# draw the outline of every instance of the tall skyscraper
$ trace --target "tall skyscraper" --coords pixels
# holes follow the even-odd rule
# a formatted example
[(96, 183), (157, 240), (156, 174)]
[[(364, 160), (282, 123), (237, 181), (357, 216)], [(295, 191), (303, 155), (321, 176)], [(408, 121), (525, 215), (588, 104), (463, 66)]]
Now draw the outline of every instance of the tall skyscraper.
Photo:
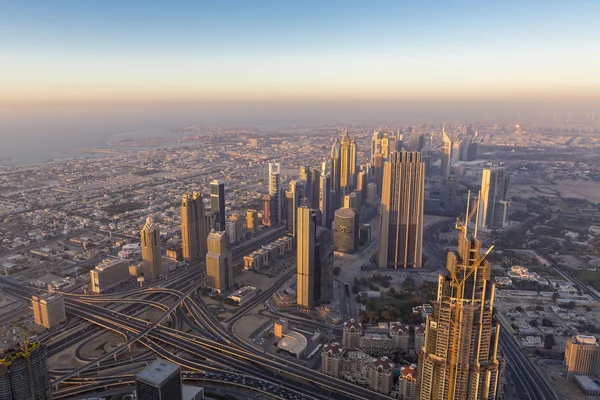
[(148, 217), (141, 231), (142, 263), (142, 270), (146, 279), (153, 279), (162, 275), (162, 263), (161, 252), (160, 233), (158, 228), (154, 223), (152, 217)]
[(447, 400), (456, 399), (491, 400), (496, 399), (500, 372), (500, 363), (497, 357), (500, 326), (493, 323), (494, 295), (495, 286), (490, 276), (490, 265), (485, 259), (490, 250), (482, 255), (481, 242), (474, 237), (468, 236), (464, 228), (459, 237), (458, 252), (448, 253), (447, 274), (439, 276), (437, 300), (434, 304), (433, 314), (427, 315), (425, 337), (419, 356), (418, 400)]
[(445, 127), (443, 124), (442, 132), (443, 144), (442, 148), (441, 165), (441, 176), (447, 180), (450, 176), (451, 165), (452, 147), (452, 141), (445, 132)]
[(262, 222), (264, 226), (272, 226), (276, 223), (275, 221), (276, 205), (275, 197), (267, 194), (262, 197), (263, 215)]
[(410, 137), (410, 151), (416, 152), (420, 152), (425, 146), (425, 136), (419, 133), (413, 132)]
[(350, 140), (347, 131), (344, 131), (340, 144), (340, 186), (342, 190), (345, 194), (350, 192), (351, 187), (351, 181), (350, 158)]
[(225, 229), (226, 216), (225, 215), (225, 192), (224, 183), (217, 180), (213, 180), (210, 184), (211, 192), (211, 211), (214, 217), (215, 225), (214, 229), (217, 230), (224, 231)]
[(341, 183), (340, 179), (341, 163), (341, 149), (340, 144), (336, 138), (332, 147), (330, 161), (331, 166), (330, 170), (331, 178), (332, 206), (335, 210), (340, 203), (341, 196)]
[[(505, 220), (506, 207), (501, 203), (505, 200), (508, 187), (508, 181), (505, 173), (505, 169), (501, 167), (485, 168), (482, 172), (482, 178), (480, 198), (477, 223), (480, 228), (492, 228), (503, 227), (493, 223), (497, 220), (501, 223)], [(502, 215), (496, 216), (497, 213)]]
[(349, 153), (349, 169), (350, 185), (352, 189), (356, 189), (358, 169), (358, 164), (357, 147), (356, 142), (353, 138), (350, 142)]
[(333, 211), (331, 201), (331, 176), (324, 170), (320, 177), (319, 202), (319, 208), (321, 212), (321, 216), (322, 220), (321, 225), (325, 227), (331, 227), (332, 217)]
[(312, 192), (313, 188), (312, 175), (312, 170), (310, 167), (306, 166), (301, 166), (300, 168), (299, 179), (305, 182), (305, 195), (306, 199), (310, 202), (312, 201)]
[(47, 347), (39, 342), (28, 343), (26, 342), (19, 348), (11, 348), (3, 350), (0, 354), (0, 399), (5, 400), (52, 400), (49, 373), (47, 365)]
[(233, 282), (233, 261), (232, 254), (230, 249), (229, 236), (226, 232), (213, 231), (208, 236), (207, 242), (206, 269), (210, 287), (219, 293), (221, 293), (229, 288)]
[(321, 282), (321, 275), (319, 255), (317, 250), (316, 231), (316, 213), (308, 207), (303, 206), (298, 208), (298, 226), (297, 249), (297, 304), (307, 309), (312, 308), (320, 300)]
[(251, 232), (254, 234), (258, 233), (259, 226), (258, 225), (258, 214), (257, 210), (252, 209), (248, 209), (246, 212), (246, 221), (247, 231)]
[(296, 236), (297, 228), (297, 209), (301, 204), (301, 200), (304, 196), (305, 182), (301, 180), (297, 180), (289, 182), (289, 189), (285, 191), (286, 201), (286, 208), (287, 216), (286, 220), (287, 226), (287, 233), (292, 236)]
[(316, 168), (311, 169), (312, 192), (311, 198), (309, 198), (309, 202), (312, 208), (318, 209), (320, 201), (320, 182), (321, 172)]
[(32, 307), (34, 316), (34, 320), (36, 324), (43, 326), (47, 328), (51, 328), (65, 321), (66, 321), (64, 302), (63, 298), (57, 294), (46, 293), (46, 294), (32, 296)]
[(371, 141), (371, 164), (375, 164), (375, 156), (381, 154), (382, 154), (381, 142), (383, 137), (383, 133), (379, 131), (375, 131), (373, 134)]
[(189, 262), (193, 262), (203, 259), (206, 254), (206, 239), (208, 235), (208, 229), (203, 200), (201, 193), (195, 192), (191, 195), (187, 194), (183, 196), (181, 204), (181, 225), (182, 247), (183, 258)]
[(378, 262), (379, 268), (393, 269), (402, 268), (419, 268), (422, 264), (422, 253), (424, 206), (424, 166), (420, 159), (420, 153), (414, 152), (396, 152), (391, 154), (390, 161), (386, 162), (384, 167), (383, 186), (381, 202), (380, 233), (379, 239)]
[(280, 167), (280, 163), (269, 163), (269, 180), (268, 178), (269, 186), (269, 195), (274, 198), (275, 204), (275, 208), (271, 208), (271, 213), (275, 216), (271, 220), (275, 222), (280, 222), (284, 217), (282, 213), (283, 207), (283, 192), (281, 184)]
[(162, 359), (156, 359), (154, 362), (145, 368), (136, 375), (136, 396), (137, 400), (178, 400), (182, 399), (183, 394), (181, 374), (181, 370), (180, 366)]

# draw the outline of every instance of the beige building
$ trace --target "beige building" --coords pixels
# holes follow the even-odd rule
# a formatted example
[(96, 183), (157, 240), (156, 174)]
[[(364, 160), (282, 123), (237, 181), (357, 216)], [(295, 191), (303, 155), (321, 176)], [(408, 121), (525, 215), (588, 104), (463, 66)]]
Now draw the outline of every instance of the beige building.
[(141, 237), (142, 257), (142, 269), (145, 279), (155, 279), (162, 275), (162, 269), (161, 246), (160, 233), (158, 228), (153, 222), (152, 217), (148, 217), (140, 233)]
[(393, 374), (395, 365), (388, 357), (384, 356), (374, 360), (369, 371), (369, 386), (371, 390), (384, 394), (388, 394), (391, 392), (393, 383)]
[(398, 349), (404, 351), (408, 351), (409, 345), (409, 326), (402, 324), (399, 322), (394, 322), (390, 324), (390, 333), (393, 343), (393, 348)]
[(306, 309), (311, 309), (316, 303), (320, 297), (320, 286), (318, 291), (316, 290), (317, 282), (317, 276), (321, 273), (315, 269), (316, 225), (316, 214), (308, 207), (302, 206), (297, 209), (297, 304)]
[(229, 288), (233, 282), (233, 260), (230, 248), (229, 237), (227, 233), (213, 230), (209, 235), (207, 241), (206, 267), (209, 287), (219, 293), (223, 292)]
[(95, 293), (101, 293), (127, 280), (130, 276), (130, 271), (128, 262), (126, 260), (118, 259), (105, 259), (90, 272), (90, 279), (91, 291)]
[(370, 369), (374, 359), (367, 354), (361, 351), (345, 351), (341, 363), (341, 377), (351, 383), (363, 386), (370, 386)]
[(362, 335), (362, 327), (360, 323), (353, 319), (351, 319), (344, 324), (342, 336), (342, 345), (346, 348), (358, 348), (360, 344), (360, 338)]
[(359, 345), (360, 349), (371, 356), (376, 357), (382, 356), (390, 353), (393, 349), (393, 341), (391, 337), (386, 333), (366, 333), (359, 337)]
[(283, 337), (287, 333), (288, 329), (288, 321), (285, 319), (280, 319), (274, 323), (274, 336), (279, 339)]
[(399, 387), (398, 394), (400, 399), (407, 400), (416, 400), (417, 380), (417, 364), (402, 366), (400, 370), (399, 383)]
[(321, 354), (321, 359), (322, 363), (321, 367), (321, 371), (325, 374), (338, 378), (340, 376), (341, 370), (342, 357), (344, 353), (344, 349), (342, 347), (339, 343), (334, 342), (334, 343), (324, 345)]
[(415, 332), (414, 349), (416, 353), (417, 353), (421, 352), (425, 342), (425, 336), (426, 328), (425, 324), (423, 324), (415, 326)]
[(258, 217), (258, 213), (257, 210), (252, 209), (248, 209), (246, 212), (246, 219), (247, 231), (252, 233), (254, 234), (258, 233), (259, 227)]
[(565, 358), (565, 376), (567, 380), (572, 380), (575, 375), (592, 376), (598, 375), (599, 371), (600, 358), (599, 353), (599, 344), (594, 336), (578, 335), (568, 338), (566, 343)]
[(390, 153), (390, 161), (385, 163), (384, 168), (380, 218), (380, 229), (378, 259), (378, 267), (382, 269), (420, 268), (422, 264), (423, 231), (424, 215), (424, 196), (425, 182), (424, 165), (421, 161), (421, 155), (417, 152), (402, 152)]
[(207, 244), (206, 240), (208, 235), (208, 222), (206, 216), (202, 195), (195, 191), (192, 195), (186, 194), (183, 197), (181, 203), (181, 225), (182, 251), (184, 260), (191, 262), (201, 260), (205, 257), (207, 250), (206, 248)]
[(32, 295), (32, 305), (35, 323), (47, 328), (51, 328), (65, 321), (66, 321), (66, 316), (63, 298), (56, 294), (45, 294), (41, 295)]

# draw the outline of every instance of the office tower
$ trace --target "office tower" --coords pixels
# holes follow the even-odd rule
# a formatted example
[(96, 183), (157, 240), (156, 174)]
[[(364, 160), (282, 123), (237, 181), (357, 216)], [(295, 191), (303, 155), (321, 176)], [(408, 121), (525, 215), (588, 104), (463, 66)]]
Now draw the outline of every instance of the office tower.
[(391, 160), (385, 163), (381, 204), (380, 229), (378, 259), (378, 267), (387, 269), (408, 268), (420, 268), (422, 263), (422, 253), (424, 206), (424, 166), (420, 159), (420, 153), (412, 152), (396, 152), (391, 155)]
[(141, 231), (142, 263), (142, 270), (146, 279), (154, 279), (162, 275), (162, 263), (161, 252), (160, 233), (158, 228), (154, 223), (152, 217), (148, 217)]
[(359, 224), (358, 215), (352, 208), (341, 208), (335, 211), (334, 247), (336, 251), (347, 253), (353, 253), (356, 249), (358, 245)]
[(385, 131), (381, 140), (381, 153), (384, 161), (388, 161), (389, 160), (390, 150), (390, 141), (389, 134)]
[(218, 293), (221, 293), (230, 287), (233, 282), (233, 261), (232, 254), (230, 249), (229, 236), (226, 232), (212, 231), (209, 235), (207, 241), (207, 247), (206, 264), (207, 276), (209, 280), (209, 286)]
[(195, 192), (191, 195), (187, 194), (183, 196), (181, 203), (181, 225), (182, 247), (183, 259), (191, 263), (203, 259), (206, 254), (206, 239), (208, 235), (208, 229), (203, 200), (201, 193)]
[(371, 141), (371, 164), (375, 164), (375, 156), (378, 155), (382, 154), (382, 150), (381, 143), (383, 136), (383, 134), (379, 131), (375, 131), (373, 134)]
[[(504, 215), (506, 210), (504, 206), (500, 203), (505, 200), (508, 184), (504, 168), (498, 167), (493, 168), (485, 168), (482, 172), (482, 179), (477, 222), (478, 226), (482, 228), (491, 228), (502, 227), (494, 224), (494, 219), (500, 218), (500, 221), (505, 221)], [(498, 207), (498, 211), (502, 216), (496, 218), (496, 207)]]
[(445, 126), (443, 126), (442, 134), (443, 142), (441, 161), (441, 176), (447, 180), (450, 176), (451, 164), (452, 146), (452, 142), (448, 136), (445, 132)]
[(181, 370), (180, 366), (162, 359), (157, 359), (145, 368), (136, 375), (136, 396), (137, 400), (178, 400), (182, 399), (183, 395), (181, 374)]
[(226, 226), (231, 221), (230, 231), (226, 232), (229, 234), (229, 244), (238, 243), (243, 241), (245, 237), (244, 232), (244, 218), (237, 214), (232, 214), (229, 219), (230, 221), (226, 222)]
[(51, 328), (65, 321), (66, 321), (64, 302), (63, 298), (57, 294), (48, 294), (36, 295), (32, 295), (32, 305), (34, 317), (34, 320), (37, 325), (41, 325), (47, 328)]
[(420, 152), (425, 146), (425, 138), (422, 134), (413, 132), (410, 137), (410, 151), (415, 152)]
[(93, 269), (90, 272), (90, 287), (92, 292), (97, 293), (101, 293), (111, 288), (116, 286), (129, 279), (130, 276), (129, 271), (129, 261), (118, 258), (109, 258), (104, 260)]
[(437, 301), (433, 303), (433, 313), (426, 316), (425, 339), (419, 351), (419, 360), (418, 399), (425, 400), (466, 399), (481, 400), (496, 399), (500, 372), (500, 364), (497, 357), (500, 326), (493, 323), (494, 297), (495, 285), (490, 276), (490, 265), (485, 259), (490, 250), (482, 254), (481, 243), (476, 237), (466, 235), (466, 227), (462, 225), (458, 243), (458, 251), (448, 253), (447, 264), (447, 275), (439, 275)]
[(316, 213), (308, 207), (302, 206), (297, 209), (298, 220), (297, 233), (297, 304), (307, 309), (311, 309), (320, 298), (321, 284), (321, 272), (319, 266), (316, 262), (316, 249), (317, 245), (316, 236)]
[(425, 166), (425, 175), (427, 176), (430, 174), (432, 161), (432, 151), (430, 146), (426, 145), (421, 151), (421, 159)]
[(252, 209), (248, 209), (246, 212), (246, 219), (247, 231), (252, 233), (254, 234), (258, 233), (258, 214), (257, 210)]
[(461, 142), (457, 141), (455, 142), (453, 142), (452, 147), (451, 155), (451, 159), (454, 161), (458, 161), (460, 159), (460, 155), (462, 144)]
[(276, 203), (275, 196), (265, 195), (262, 197), (263, 215), (262, 222), (264, 226), (272, 226), (276, 224), (275, 220), (275, 213), (277, 212), (276, 207)]
[(285, 191), (286, 201), (286, 207), (287, 217), (286, 221), (287, 225), (287, 233), (292, 236), (296, 236), (297, 228), (297, 209), (301, 204), (301, 200), (304, 195), (304, 188), (305, 184), (304, 181), (298, 180), (289, 182), (289, 189)]
[(383, 183), (384, 165), (384, 160), (382, 154), (377, 154), (374, 159), (373, 167), (376, 187), (378, 196), (381, 196), (382, 192)]
[(217, 180), (213, 180), (210, 184), (211, 192), (211, 211), (215, 219), (215, 230), (225, 231), (226, 216), (225, 215), (225, 194), (224, 183)]
[(274, 216), (271, 220), (275, 222), (280, 222), (284, 217), (282, 213), (283, 205), (283, 200), (281, 183), (280, 168), (280, 163), (269, 163), (269, 195), (274, 199), (275, 203), (275, 207), (271, 207), (271, 212)]
[(333, 210), (332, 205), (331, 176), (323, 171), (323, 173), (320, 177), (319, 202), (319, 208), (321, 212), (321, 216), (322, 220), (321, 225), (325, 227), (329, 227), (331, 226)]
[(366, 186), (368, 182), (367, 178), (367, 174), (365, 171), (361, 171), (357, 174), (356, 189), (357, 190), (361, 190), (362, 193), (366, 193)]
[(0, 354), (0, 399), (5, 400), (52, 400), (51, 394), (50, 379), (47, 364), (47, 347), (39, 342), (30, 343), (26, 342), (19, 348), (11, 348), (3, 350)]
[(569, 382), (576, 375), (590, 376), (591, 377), (600, 374), (600, 355), (599, 344), (594, 336), (577, 335), (567, 339), (565, 353), (565, 367), (564, 376)]
[(311, 170), (312, 192), (311, 198), (309, 198), (309, 202), (312, 208), (317, 209), (319, 208), (320, 200), (320, 181), (321, 175), (320, 171), (316, 168)]
[(300, 168), (299, 179), (305, 182), (305, 196), (309, 202), (312, 201), (312, 191), (313, 187), (312, 176), (312, 170), (310, 167), (306, 166), (301, 166)]
[(375, 183), (370, 183), (367, 185), (367, 189), (366, 194), (367, 192), (366, 199), (367, 203), (372, 203), (376, 201), (377, 195), (377, 187)]
[(352, 185), (351, 170), (350, 166), (351, 162), (350, 157), (350, 140), (347, 131), (344, 131), (340, 144), (340, 188), (344, 194), (349, 193)]
[(350, 142), (349, 151), (349, 176), (350, 184), (351, 188), (355, 189), (356, 188), (358, 168), (357, 147), (356, 142), (353, 138)]
[(340, 203), (341, 195), (340, 169), (341, 171), (341, 152), (340, 143), (335, 139), (332, 147), (330, 161), (331, 166), (330, 170), (331, 178), (331, 184), (332, 206), (335, 210)]

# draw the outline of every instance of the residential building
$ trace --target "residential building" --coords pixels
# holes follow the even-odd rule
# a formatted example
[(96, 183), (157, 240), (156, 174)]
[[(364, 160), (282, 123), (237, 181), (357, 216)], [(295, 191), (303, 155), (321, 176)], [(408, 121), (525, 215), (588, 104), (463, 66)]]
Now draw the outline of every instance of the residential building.
[(343, 327), (342, 340), (342, 344), (344, 348), (358, 348), (360, 344), (360, 338), (362, 335), (362, 325), (354, 319), (350, 319), (345, 323)]
[(272, 217), (271, 219), (272, 223), (279, 222), (285, 217), (282, 214), (283, 204), (283, 200), (282, 196), (283, 192), (281, 184), (280, 167), (280, 163), (269, 163), (268, 181), (269, 183), (269, 195), (274, 203), (271, 207), (271, 211)]
[(369, 387), (373, 391), (387, 395), (391, 392), (393, 385), (394, 372), (395, 364), (387, 356), (383, 356), (374, 360), (371, 365), (369, 373), (370, 383)]
[(399, 399), (404, 400), (415, 400), (417, 391), (417, 364), (412, 364), (400, 367), (399, 384)]
[(325, 344), (322, 349), (321, 356), (321, 371), (326, 374), (336, 378), (340, 377), (342, 357), (344, 353), (343, 347), (339, 343), (335, 342), (330, 344)]
[(51, 391), (50, 378), (47, 363), (47, 347), (39, 342), (29, 343), (25, 342), (18, 348), (9, 348), (0, 352), (0, 399), (5, 400), (52, 400)]
[(32, 296), (32, 307), (34, 316), (34, 320), (37, 325), (43, 326), (49, 329), (67, 320), (66, 316), (63, 298), (57, 294), (46, 293), (46, 294)]

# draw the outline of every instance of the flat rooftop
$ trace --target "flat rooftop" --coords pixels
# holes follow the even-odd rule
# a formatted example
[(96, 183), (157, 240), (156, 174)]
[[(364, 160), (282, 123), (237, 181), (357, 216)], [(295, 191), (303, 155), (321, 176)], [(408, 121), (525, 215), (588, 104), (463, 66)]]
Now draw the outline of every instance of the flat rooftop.
[(157, 359), (151, 364), (145, 368), (137, 374), (136, 378), (145, 382), (153, 385), (158, 386), (162, 385), (166, 380), (175, 374), (180, 373), (180, 367), (177, 365), (162, 359)]

